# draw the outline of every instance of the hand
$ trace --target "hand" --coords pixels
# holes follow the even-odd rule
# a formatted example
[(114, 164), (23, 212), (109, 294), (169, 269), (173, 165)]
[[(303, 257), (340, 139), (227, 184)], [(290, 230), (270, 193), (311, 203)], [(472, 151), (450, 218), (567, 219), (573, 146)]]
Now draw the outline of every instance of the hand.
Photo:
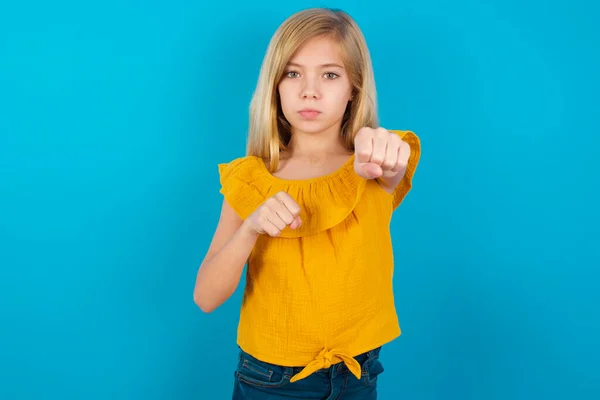
[(291, 229), (295, 229), (301, 226), (302, 222), (299, 216), (300, 208), (296, 202), (285, 192), (281, 191), (268, 199), (251, 214), (244, 222), (251, 232), (258, 234), (267, 234), (273, 237), (277, 237), (286, 226), (290, 226)]
[(392, 177), (401, 172), (405, 171), (410, 154), (410, 146), (397, 135), (382, 128), (375, 129), (367, 127), (363, 127), (357, 133), (354, 140), (355, 148), (355, 157), (354, 168), (356, 173), (360, 176), (366, 179), (373, 179), (381, 177)]

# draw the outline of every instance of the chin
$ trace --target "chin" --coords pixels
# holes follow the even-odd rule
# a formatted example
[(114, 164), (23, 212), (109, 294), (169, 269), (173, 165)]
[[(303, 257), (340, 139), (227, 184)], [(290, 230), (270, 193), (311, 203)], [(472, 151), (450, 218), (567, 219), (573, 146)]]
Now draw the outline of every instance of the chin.
[(324, 131), (328, 129), (328, 125), (323, 123), (322, 121), (313, 121), (301, 120), (296, 122), (292, 124), (293, 128), (302, 132), (310, 134), (317, 134)]

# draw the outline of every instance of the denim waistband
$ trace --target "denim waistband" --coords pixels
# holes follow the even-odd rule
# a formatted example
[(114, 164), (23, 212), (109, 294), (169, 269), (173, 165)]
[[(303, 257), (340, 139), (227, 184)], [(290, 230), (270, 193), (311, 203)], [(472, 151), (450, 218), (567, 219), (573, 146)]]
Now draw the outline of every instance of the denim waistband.
[[(258, 363), (268, 368), (290, 377), (297, 375), (304, 370), (305, 366), (298, 366), (290, 367), (278, 365), (259, 360), (250, 354), (241, 349), (240, 348), (239, 358), (239, 362), (243, 363), (245, 359), (254, 363)], [(340, 362), (330, 366), (329, 368), (324, 368), (316, 370), (314, 374), (323, 375), (327, 377), (334, 377), (343, 373), (349, 372), (348, 368), (344, 362)], [(373, 358), (378, 358), (381, 350), (381, 346), (353, 357), (358, 363), (362, 366)]]

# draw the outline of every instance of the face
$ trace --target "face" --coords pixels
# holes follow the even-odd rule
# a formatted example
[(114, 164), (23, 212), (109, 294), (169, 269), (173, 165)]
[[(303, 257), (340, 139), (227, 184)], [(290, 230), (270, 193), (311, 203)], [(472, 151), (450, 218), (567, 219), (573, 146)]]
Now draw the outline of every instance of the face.
[(352, 89), (347, 72), (344, 67), (340, 47), (336, 41), (326, 37), (313, 38), (303, 45), (291, 59), (278, 86), (281, 104), (284, 115), (292, 127), (292, 132), (317, 133), (334, 130), (339, 133), (344, 113), (352, 94)]

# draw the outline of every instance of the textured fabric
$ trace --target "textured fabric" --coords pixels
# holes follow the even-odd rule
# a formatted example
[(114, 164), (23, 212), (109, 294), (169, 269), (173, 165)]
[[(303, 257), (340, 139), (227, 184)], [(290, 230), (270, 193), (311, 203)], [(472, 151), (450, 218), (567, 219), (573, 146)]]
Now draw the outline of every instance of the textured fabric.
[(356, 379), (342, 362), (317, 371), (305, 379), (292, 383), (291, 379), (302, 367), (285, 367), (263, 362), (250, 355), (242, 350), (239, 355), (238, 364), (235, 374), (234, 386), (232, 400), (280, 400), (293, 398), (307, 400), (313, 399), (317, 400), (377, 400), (377, 377), (385, 371), (379, 359), (380, 348), (355, 356), (356, 362), (360, 365), (361, 375), (360, 379)]
[(394, 265), (389, 225), (393, 213), (411, 188), (413, 175), (420, 157), (419, 138), (411, 131), (393, 131), (401, 136), (412, 148), (406, 173), (393, 194), (389, 194), (374, 180), (365, 180), (354, 172), (354, 155), (337, 171), (321, 177), (303, 180), (286, 180), (271, 175), (262, 159), (250, 155), (219, 166), (222, 195), (241, 218), (245, 219), (267, 199), (280, 191), (286, 191), (298, 204), (303, 225), (294, 231), (288, 227), (276, 238), (265, 235), (260, 236), (248, 260), (247, 277), (238, 330), (238, 345), (245, 351), (262, 361), (284, 366), (306, 366), (304, 370), (293, 376), (292, 383), (318, 370), (342, 362), (359, 379), (360, 367), (352, 357), (378, 347), (398, 337), (401, 332), (395, 308), (392, 284)]

